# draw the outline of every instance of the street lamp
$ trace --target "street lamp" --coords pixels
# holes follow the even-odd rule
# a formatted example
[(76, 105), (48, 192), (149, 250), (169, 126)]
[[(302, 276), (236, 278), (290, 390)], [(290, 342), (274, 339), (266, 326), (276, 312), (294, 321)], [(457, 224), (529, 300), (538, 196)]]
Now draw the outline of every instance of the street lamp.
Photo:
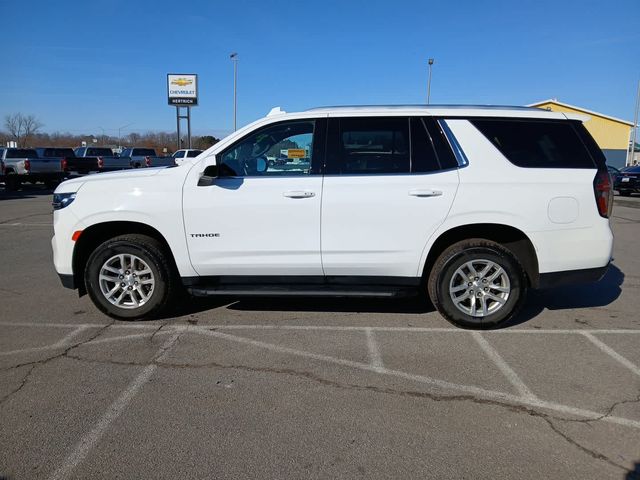
[(230, 55), (230, 59), (233, 61), (234, 65), (234, 112), (233, 116), (234, 120), (234, 132), (237, 128), (237, 65), (238, 55), (236, 51)]
[(428, 62), (428, 75), (427, 96), (427, 102), (426, 100), (427, 105), (430, 104), (430, 92), (431, 86), (432, 70), (432, 66), (434, 63), (434, 59), (429, 57)]
[(129, 127), (135, 123), (131, 123), (126, 125), (125, 125), (118, 128), (118, 150), (122, 149), (121, 148), (121, 130), (125, 129), (125, 128)]

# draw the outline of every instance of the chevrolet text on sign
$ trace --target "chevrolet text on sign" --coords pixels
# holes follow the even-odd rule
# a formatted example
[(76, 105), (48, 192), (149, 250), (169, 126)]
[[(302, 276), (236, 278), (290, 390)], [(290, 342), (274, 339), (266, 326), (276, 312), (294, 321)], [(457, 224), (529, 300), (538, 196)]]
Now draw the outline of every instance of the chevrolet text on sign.
[(197, 74), (167, 74), (168, 100), (169, 105), (186, 106), (194, 106), (198, 105), (197, 78)]

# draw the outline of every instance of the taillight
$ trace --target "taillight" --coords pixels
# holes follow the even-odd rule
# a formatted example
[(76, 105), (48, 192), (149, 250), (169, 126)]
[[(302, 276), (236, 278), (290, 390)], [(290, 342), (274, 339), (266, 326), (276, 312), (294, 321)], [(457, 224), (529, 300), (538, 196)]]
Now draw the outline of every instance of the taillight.
[(103, 157), (97, 157), (97, 162), (98, 168), (103, 168), (104, 164), (104, 162)]
[(607, 218), (611, 216), (613, 204), (613, 191), (611, 179), (609, 173), (604, 170), (597, 172), (594, 182), (594, 191), (596, 202), (600, 216)]
[(61, 170), (63, 171), (67, 171), (68, 167), (68, 162), (66, 158), (63, 158), (61, 161)]
[(150, 167), (152, 163), (151, 158), (148, 156), (146, 156), (145, 159), (145, 163), (146, 167)]
[(24, 168), (26, 171), (30, 171), (30, 167), (31, 167), (29, 159), (25, 159), (24, 162)]

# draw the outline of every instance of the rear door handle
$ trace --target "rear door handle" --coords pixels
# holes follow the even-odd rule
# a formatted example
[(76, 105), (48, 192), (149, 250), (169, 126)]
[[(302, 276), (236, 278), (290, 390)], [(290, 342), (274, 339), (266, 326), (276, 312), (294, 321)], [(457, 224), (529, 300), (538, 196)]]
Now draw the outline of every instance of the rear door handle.
[(290, 198), (310, 198), (315, 196), (315, 193), (311, 191), (285, 191), (287, 192), (283, 192), (283, 196)]
[(443, 192), (439, 190), (429, 189), (413, 189), (408, 192), (409, 196), (424, 197), (432, 197), (439, 196), (443, 195)]

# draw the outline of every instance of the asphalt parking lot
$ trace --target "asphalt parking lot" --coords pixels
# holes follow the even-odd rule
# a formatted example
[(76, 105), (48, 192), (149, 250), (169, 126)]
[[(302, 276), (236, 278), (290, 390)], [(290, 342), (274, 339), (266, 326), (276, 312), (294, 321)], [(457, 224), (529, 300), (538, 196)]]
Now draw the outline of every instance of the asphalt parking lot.
[(615, 262), (601, 283), (532, 293), (519, 319), (506, 329), (479, 333), (452, 328), (426, 301), (224, 300), (190, 302), (177, 317), (151, 322), (115, 322), (97, 312), (88, 299), (61, 287), (51, 264), (51, 193), (33, 187), (11, 197), (0, 188), (0, 478), (18, 479), (145, 478), (605, 478), (623, 479), (640, 478), (640, 256), (640, 197), (616, 199), (612, 223), (616, 235)]

